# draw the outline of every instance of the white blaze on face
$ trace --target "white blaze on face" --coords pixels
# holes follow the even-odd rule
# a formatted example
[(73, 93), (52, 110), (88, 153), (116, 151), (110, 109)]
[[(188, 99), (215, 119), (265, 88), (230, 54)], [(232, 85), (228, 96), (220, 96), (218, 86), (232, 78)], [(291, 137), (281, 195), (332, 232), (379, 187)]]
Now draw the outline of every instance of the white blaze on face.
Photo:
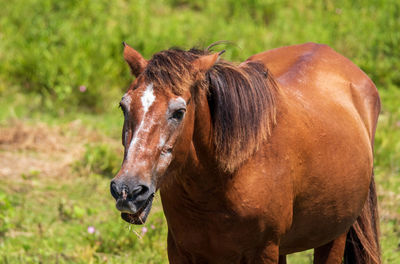
[(142, 147), (140, 143), (140, 139), (139, 135), (142, 131), (147, 132), (149, 131), (149, 126), (153, 124), (154, 124), (153, 120), (146, 120), (146, 115), (149, 109), (154, 102), (156, 98), (154, 94), (153, 88), (153, 84), (151, 82), (146, 88), (141, 98), (141, 101), (143, 109), (143, 113), (141, 122), (134, 135), (129, 146), (128, 151), (127, 158), (129, 159), (131, 156), (133, 151), (142, 149)]
[(147, 86), (145, 91), (141, 98), (142, 105), (143, 107), (144, 115), (145, 115), (150, 107), (153, 103), (155, 99), (155, 98), (153, 90), (153, 85), (152, 83)]

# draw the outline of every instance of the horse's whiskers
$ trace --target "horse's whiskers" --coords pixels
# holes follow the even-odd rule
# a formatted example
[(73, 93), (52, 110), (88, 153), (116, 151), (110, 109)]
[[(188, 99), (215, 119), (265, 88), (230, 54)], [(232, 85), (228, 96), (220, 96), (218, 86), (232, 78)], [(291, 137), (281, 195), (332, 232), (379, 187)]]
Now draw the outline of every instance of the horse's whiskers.
[(132, 229), (133, 233), (140, 239), (144, 238), (134, 229)]
[(144, 238), (134, 229), (133, 225), (129, 223), (127, 227), (126, 227), (130, 233), (131, 231), (140, 239)]

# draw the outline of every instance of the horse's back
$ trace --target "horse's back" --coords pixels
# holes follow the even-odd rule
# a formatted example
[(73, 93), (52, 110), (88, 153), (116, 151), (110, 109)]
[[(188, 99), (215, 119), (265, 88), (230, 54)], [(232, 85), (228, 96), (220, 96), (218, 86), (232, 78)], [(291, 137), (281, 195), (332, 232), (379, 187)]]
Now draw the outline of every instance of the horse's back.
[(377, 89), (374, 84), (366, 74), (353, 63), (349, 60), (336, 52), (329, 46), (313, 43), (307, 43), (305, 44), (283, 47), (267, 51), (252, 56), (247, 60), (258, 60), (263, 62), (273, 74), (276, 78), (282, 89), (290, 92), (307, 101), (327, 98), (326, 102), (336, 103), (346, 105), (348, 105), (343, 107), (354, 107), (366, 128), (370, 139), (373, 139), (378, 115), (380, 110), (380, 101)]

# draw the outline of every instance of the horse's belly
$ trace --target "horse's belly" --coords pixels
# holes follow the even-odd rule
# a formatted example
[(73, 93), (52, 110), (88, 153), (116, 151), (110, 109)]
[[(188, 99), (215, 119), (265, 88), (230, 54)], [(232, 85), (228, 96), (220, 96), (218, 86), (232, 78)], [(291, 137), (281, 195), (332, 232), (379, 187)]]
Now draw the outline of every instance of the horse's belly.
[(369, 179), (371, 172), (366, 169), (355, 175), (351, 175), (345, 179), (342, 178), (343, 184), (330, 179), (327, 181), (321, 181), (320, 184), (316, 184), (315, 188), (320, 188), (319, 192), (314, 189), (313, 195), (309, 193), (296, 199), (294, 204), (292, 225), (288, 232), (281, 238), (280, 247), (281, 254), (287, 254), (308, 249), (319, 247), (335, 239), (344, 233), (346, 233), (357, 218), (361, 211), (366, 199), (369, 188)]
[(286, 235), (282, 237), (280, 244), (280, 254), (284, 255), (319, 247), (326, 244), (331, 241), (335, 239), (342, 234), (348, 231), (349, 228), (355, 220), (354, 216), (352, 215), (340, 219), (340, 223), (332, 223), (332, 221), (322, 223), (328, 219), (325, 219), (316, 217), (307, 223), (301, 224), (295, 224), (293, 229), (290, 230)]

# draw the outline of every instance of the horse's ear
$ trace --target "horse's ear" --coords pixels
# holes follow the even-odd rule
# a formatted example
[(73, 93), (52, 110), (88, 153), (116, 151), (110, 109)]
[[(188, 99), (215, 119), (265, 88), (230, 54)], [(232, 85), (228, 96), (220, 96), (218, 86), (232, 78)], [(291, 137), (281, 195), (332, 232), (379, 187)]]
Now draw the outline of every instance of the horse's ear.
[(124, 53), (123, 53), (125, 61), (127, 62), (131, 69), (132, 74), (136, 76), (136, 77), (141, 73), (143, 72), (146, 67), (148, 62), (143, 58), (141, 54), (128, 45), (124, 42), (123, 41), (124, 49)]
[(224, 50), (218, 53), (202, 56), (197, 59), (193, 62), (193, 65), (195, 69), (201, 72), (205, 72), (209, 70), (218, 60), (220, 55), (224, 53), (226, 51)]

